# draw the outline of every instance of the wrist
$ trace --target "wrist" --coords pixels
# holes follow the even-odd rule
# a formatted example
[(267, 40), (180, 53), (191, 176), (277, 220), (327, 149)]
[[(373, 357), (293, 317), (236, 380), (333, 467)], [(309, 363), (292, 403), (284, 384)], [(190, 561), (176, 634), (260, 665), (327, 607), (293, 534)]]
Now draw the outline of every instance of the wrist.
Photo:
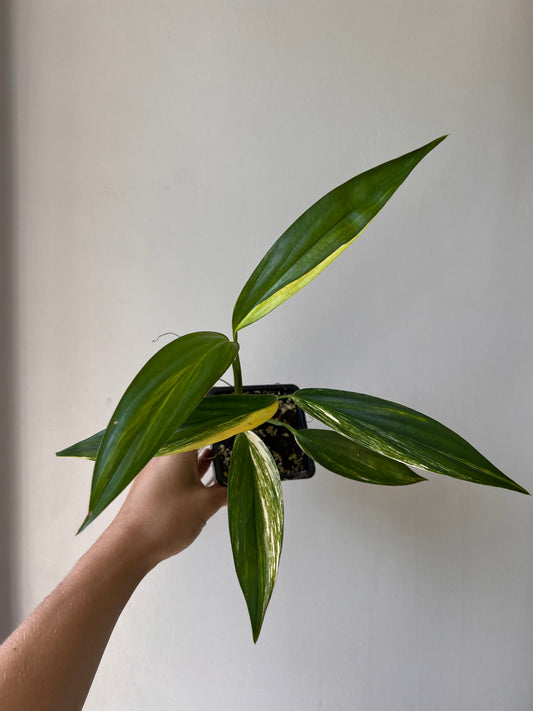
[(106, 548), (106, 554), (112, 559), (113, 563), (121, 569), (121, 573), (135, 585), (139, 583), (145, 575), (157, 565), (159, 559), (142, 526), (135, 522), (130, 521), (124, 516), (118, 515), (98, 540), (97, 543)]

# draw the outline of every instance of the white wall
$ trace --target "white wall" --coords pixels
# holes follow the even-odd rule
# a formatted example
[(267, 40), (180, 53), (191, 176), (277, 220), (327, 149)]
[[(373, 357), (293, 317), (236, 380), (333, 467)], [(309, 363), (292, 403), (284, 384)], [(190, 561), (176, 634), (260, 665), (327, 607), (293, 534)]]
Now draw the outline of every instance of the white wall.
[[(18, 0), (14, 5), (15, 76), (13, 84), (17, 127), (18, 467), (16, 478), (18, 617), (25, 615), (52, 588), (110, 520), (115, 507), (78, 538), (73, 537), (86, 511), (91, 473), (89, 463), (55, 459), (53, 452), (104, 426), (129, 380), (157, 347), (151, 340), (164, 331), (229, 330), (232, 304), (245, 279), (272, 241), (317, 197), (358, 172), (449, 132), (451, 136), (421, 164), (380, 216), (345, 255), (299, 295), (241, 336), (246, 381), (297, 381), (299, 385), (350, 388), (408, 404), (450, 425), (526, 488), (533, 488), (531, 421), (533, 399), (531, 305), (532, 299), (533, 9), (529, 0), (255, 1)], [(354, 484), (319, 470), (313, 481), (286, 484), (286, 534), (279, 579), (258, 645), (253, 646), (245, 606), (234, 574), (224, 512), (217, 515), (196, 545), (146, 578), (120, 620), (87, 703), (88, 711), (158, 709), (412, 711), (529, 711), (533, 704), (533, 568), (531, 558), (533, 507), (531, 498), (430, 475), (430, 482), (400, 491)]]
[(13, 508), (14, 442), (15, 424), (13, 414), (15, 399), (13, 371), (14, 367), (15, 331), (13, 256), (14, 249), (13, 222), (14, 197), (13, 174), (13, 143), (11, 105), (10, 18), (8, 5), (0, 3), (0, 332), (2, 336), (0, 340), (0, 448), (2, 454), (2, 464), (0, 471), (0, 638), (6, 638), (12, 626), (14, 614), (14, 525)]

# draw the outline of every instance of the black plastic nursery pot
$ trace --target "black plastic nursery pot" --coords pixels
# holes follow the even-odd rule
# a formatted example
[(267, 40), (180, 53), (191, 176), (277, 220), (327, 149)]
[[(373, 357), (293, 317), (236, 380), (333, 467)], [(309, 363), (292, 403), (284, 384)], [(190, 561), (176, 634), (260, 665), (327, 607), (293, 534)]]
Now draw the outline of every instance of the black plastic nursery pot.
[[(282, 480), (308, 479), (315, 473), (315, 463), (298, 445), (293, 435), (285, 427), (266, 422), (253, 430), (265, 443), (274, 457)], [(219, 483), (226, 485), (234, 439), (232, 437), (213, 444), (213, 462), (216, 478)], [(285, 422), (296, 430), (307, 428), (305, 413), (289, 398), (280, 401), (278, 410), (273, 419)], [(274, 384), (266, 385), (243, 386), (243, 392), (249, 394), (291, 395), (299, 388), (292, 384)], [(233, 394), (234, 387), (213, 387), (208, 395)]]

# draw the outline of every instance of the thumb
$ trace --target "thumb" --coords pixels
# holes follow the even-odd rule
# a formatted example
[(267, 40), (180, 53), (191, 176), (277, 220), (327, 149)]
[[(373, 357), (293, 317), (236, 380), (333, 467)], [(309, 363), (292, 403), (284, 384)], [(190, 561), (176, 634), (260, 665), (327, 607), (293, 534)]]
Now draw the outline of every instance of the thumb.
[(205, 488), (205, 495), (207, 500), (208, 516), (210, 517), (216, 513), (221, 508), (227, 505), (227, 487), (217, 483)]

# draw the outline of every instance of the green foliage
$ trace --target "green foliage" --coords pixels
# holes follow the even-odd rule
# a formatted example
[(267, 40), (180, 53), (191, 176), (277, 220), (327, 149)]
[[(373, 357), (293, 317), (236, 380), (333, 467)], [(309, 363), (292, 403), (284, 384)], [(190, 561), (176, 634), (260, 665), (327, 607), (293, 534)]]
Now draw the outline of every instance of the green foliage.
[(232, 454), (228, 479), (228, 507), (229, 529), (236, 571), (248, 608), (252, 627), (254, 642), (258, 639), (266, 610), (271, 597), (277, 574), (282, 545), (284, 518), (283, 501), (280, 477), (273, 457), (261, 439), (251, 431), (237, 435)]
[(416, 467), (476, 483), (509, 489), (523, 493), (527, 492), (501, 472), (460, 436), (436, 421), (410, 408), (372, 396), (338, 390), (304, 389), (293, 394), (294, 401), (308, 413), (344, 436), (373, 451)]
[[(407, 154), (358, 175), (326, 194), (303, 213), (272, 246), (245, 284), (235, 304), (232, 322), (233, 342), (221, 333), (199, 332), (180, 337), (155, 354), (133, 380), (122, 397), (106, 429), (59, 452), (57, 456), (73, 456), (95, 460), (88, 514), (81, 531), (119, 494), (153, 456), (194, 449), (236, 435), (228, 478), (228, 510), (230, 535), (236, 571), (249, 610), (254, 641), (258, 638), (276, 579), (283, 537), (283, 503), (280, 479), (273, 456), (260, 438), (250, 431), (274, 416), (279, 402), (274, 396), (242, 395), (242, 379), (236, 332), (266, 315), (310, 282), (347, 248), (378, 213), (419, 162), (443, 140), (443, 136)], [(412, 484), (425, 480), (408, 465), (468, 481), (528, 493), (452, 430), (413, 409), (381, 399), (342, 390), (302, 389), (291, 396), (297, 405), (331, 429), (291, 430), (302, 449), (327, 470), (356, 481), (390, 486)], [(204, 397), (231, 364), (233, 369), (236, 395)]]
[(107, 506), (129, 483), (192, 412), (213, 385), (227, 369), (237, 354), (239, 346), (222, 334), (211, 332), (197, 332), (179, 338), (164, 347), (151, 358), (133, 380), (120, 401), (107, 427), (97, 454), (93, 475), (88, 515), (80, 530), (84, 528), (102, 512)]
[[(277, 398), (272, 395), (250, 394), (252, 395), (223, 395), (203, 398), (198, 405), (184, 422), (157, 451), (155, 456), (162, 456), (197, 449), (232, 436), (238, 433), (256, 428), (273, 416), (278, 408)], [(57, 453), (58, 457), (76, 457), (95, 460), (105, 432), (103, 430)]]
[(354, 480), (373, 484), (393, 486), (413, 484), (425, 480), (403, 464), (364, 447), (356, 442), (331, 430), (307, 429), (293, 432), (298, 443), (304, 452), (327, 470)]
[(326, 194), (299, 217), (275, 243), (263, 258), (242, 289), (234, 308), (232, 325), (234, 333), (260, 319), (289, 298), (317, 276), (354, 241), (361, 232), (384, 206), (418, 163), (446, 137), (441, 137), (414, 151), (360, 174)]

